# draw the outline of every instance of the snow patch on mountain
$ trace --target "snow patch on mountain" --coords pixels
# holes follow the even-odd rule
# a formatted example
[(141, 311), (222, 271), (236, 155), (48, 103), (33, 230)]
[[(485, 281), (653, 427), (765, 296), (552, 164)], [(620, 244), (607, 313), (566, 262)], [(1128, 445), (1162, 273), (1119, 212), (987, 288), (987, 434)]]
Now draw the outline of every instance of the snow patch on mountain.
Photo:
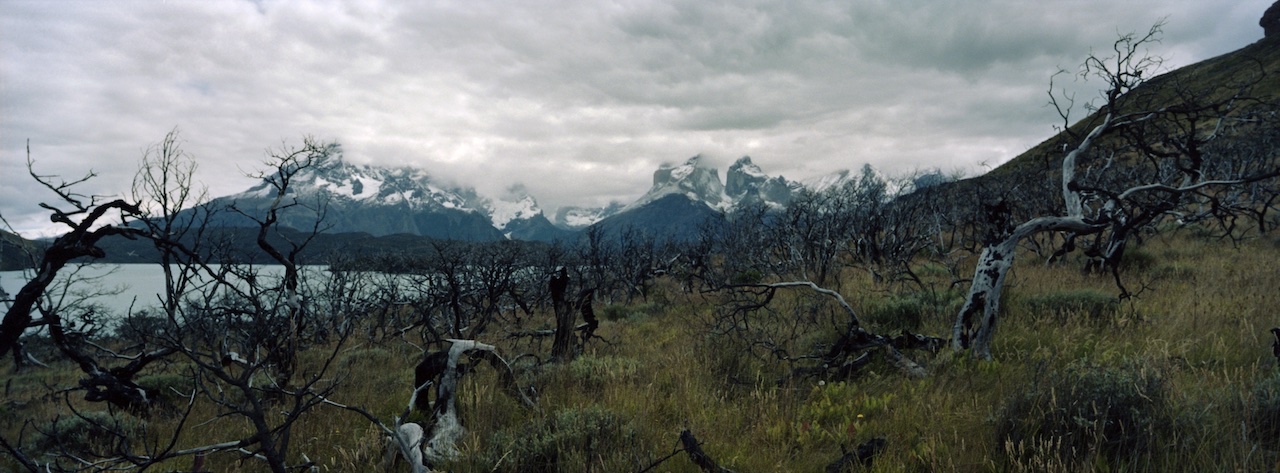
[(775, 209), (785, 208), (790, 202), (792, 194), (799, 188), (798, 184), (787, 180), (781, 176), (772, 177), (768, 175), (758, 166), (754, 164), (749, 156), (743, 156), (731, 165), (726, 174), (725, 192), (735, 207), (747, 202), (764, 204)]
[(839, 186), (852, 179), (850, 171), (845, 169), (801, 181), (803, 187), (815, 192), (822, 192)]
[(653, 184), (649, 191), (639, 199), (624, 208), (623, 212), (638, 208), (670, 194), (682, 194), (697, 202), (701, 202), (716, 210), (729, 210), (731, 203), (718, 176), (718, 170), (701, 166), (701, 155), (696, 155), (680, 165), (662, 164), (654, 174)]
[(512, 201), (499, 199), (488, 202), (486, 209), (495, 227), (501, 230), (505, 230), (509, 223), (515, 220), (523, 220), (532, 218), (543, 213), (535, 199), (531, 196), (526, 194), (518, 200)]
[(563, 206), (557, 209), (554, 222), (558, 226), (562, 228), (574, 230), (585, 228), (622, 211), (624, 206), (621, 203), (613, 202), (608, 205), (603, 207), (593, 207)]
[[(481, 205), (484, 201), (473, 189), (438, 185), (426, 171), (410, 167), (388, 168), (352, 164), (337, 156), (319, 163), (293, 176), (289, 184), (290, 192), (300, 196), (324, 196), (331, 205), (347, 206), (354, 205), (403, 206), (411, 210), (452, 209), (488, 215)], [(244, 192), (230, 197), (234, 199), (243, 198), (269, 198), (275, 196), (275, 188), (270, 180), (264, 181)]]

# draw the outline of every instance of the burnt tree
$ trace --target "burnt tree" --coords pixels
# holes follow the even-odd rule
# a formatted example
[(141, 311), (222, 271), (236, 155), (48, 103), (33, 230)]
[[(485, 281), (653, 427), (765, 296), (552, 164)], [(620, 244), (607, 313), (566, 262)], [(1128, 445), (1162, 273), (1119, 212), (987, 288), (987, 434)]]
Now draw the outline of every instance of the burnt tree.
[(1233, 145), (1275, 132), (1273, 107), (1250, 96), (1251, 89), (1269, 73), (1261, 68), (1245, 68), (1225, 83), (1197, 84), (1166, 77), (1149, 80), (1161, 64), (1161, 59), (1145, 55), (1146, 46), (1158, 40), (1162, 24), (1156, 24), (1145, 35), (1127, 34), (1115, 41), (1111, 56), (1090, 56), (1081, 67), (1081, 77), (1100, 79), (1106, 83), (1101, 103), (1084, 106), (1092, 115), (1072, 128), (1069, 119), (1074, 103), (1050, 85), (1050, 99), (1064, 121), (1064, 155), (1060, 164), (1060, 214), (1035, 217), (1019, 224), (1012, 220), (1008, 202), (986, 206), (987, 232), (969, 292), (953, 326), (952, 344), (956, 351), (971, 349), (973, 357), (991, 359), (991, 345), (998, 318), (1002, 290), (1020, 242), (1038, 233), (1057, 232), (1064, 235), (1062, 247), (1055, 251), (1053, 259), (1079, 248), (1113, 276), (1123, 298), (1129, 295), (1120, 278), (1120, 259), (1139, 232), (1167, 219), (1178, 222), (1222, 221), (1237, 214), (1228, 203), (1250, 206), (1229, 190), (1278, 176), (1274, 146), (1242, 149)]

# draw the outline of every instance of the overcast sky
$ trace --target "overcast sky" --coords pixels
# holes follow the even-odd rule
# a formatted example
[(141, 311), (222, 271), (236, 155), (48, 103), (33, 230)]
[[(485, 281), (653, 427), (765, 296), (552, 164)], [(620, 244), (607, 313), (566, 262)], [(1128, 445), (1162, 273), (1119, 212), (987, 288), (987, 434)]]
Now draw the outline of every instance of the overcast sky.
[[(1163, 41), (1152, 48), (1171, 69), (1238, 49), (1263, 37), (1258, 20), (1271, 0), (1047, 1), (1006, 0), (670, 1), (178, 1), (0, 0), (0, 215), (27, 237), (48, 231), (48, 215), (36, 204), (55, 200), (26, 175), (27, 142), (37, 172), (76, 178), (91, 170), (100, 175), (81, 189), (86, 193), (125, 193), (144, 150), (177, 126), (186, 151), (199, 159), (198, 177), (214, 196), (240, 192), (254, 183), (243, 174), (260, 168), (266, 148), (299, 143), (303, 134), (342, 143), (347, 161), (363, 164), (412, 165), (493, 196), (521, 182), (549, 214), (558, 206), (630, 202), (647, 190), (656, 166), (701, 154), (722, 173), (733, 160), (747, 154), (769, 174), (804, 179), (868, 163), (891, 175), (932, 168), (975, 174), (996, 166), (1051, 135), (1057, 116), (1045, 106), (1048, 78), (1060, 68), (1074, 69), (1090, 51), (1108, 49), (1119, 33), (1143, 31), (1165, 17)], [(1096, 84), (1068, 84), (1091, 96)]]

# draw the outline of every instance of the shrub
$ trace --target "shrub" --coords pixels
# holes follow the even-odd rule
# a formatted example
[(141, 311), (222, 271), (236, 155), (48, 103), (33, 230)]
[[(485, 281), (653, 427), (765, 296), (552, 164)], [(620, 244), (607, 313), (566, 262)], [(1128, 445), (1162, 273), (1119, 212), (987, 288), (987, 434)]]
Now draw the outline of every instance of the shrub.
[(1159, 260), (1156, 256), (1149, 252), (1139, 249), (1129, 249), (1122, 254), (1120, 265), (1121, 269), (1136, 271), (1145, 271), (1155, 266)]
[(601, 316), (604, 320), (615, 321), (623, 319), (629, 316), (630, 312), (628, 306), (618, 305), (607, 305), (601, 311)]
[(664, 310), (662, 304), (652, 303), (644, 303), (646, 304), (628, 305), (613, 305), (605, 306), (601, 312), (601, 316), (604, 320), (615, 321), (627, 319), (635, 321), (651, 316), (659, 314)]
[(997, 416), (997, 445), (1004, 445), (1011, 461), (1024, 464), (1032, 459), (1059, 459), (1069, 464), (1078, 464), (1094, 452), (1115, 459), (1123, 459), (1125, 455), (1141, 455), (1154, 445), (1157, 434), (1172, 432), (1174, 421), (1167, 413), (1167, 386), (1161, 374), (1138, 363), (1129, 362), (1116, 367), (1097, 366), (1087, 363), (1074, 363), (1061, 370), (1048, 374), (1042, 384), (1009, 397)]
[(854, 442), (860, 437), (867, 423), (886, 417), (888, 412), (895, 406), (895, 393), (876, 394), (856, 384), (843, 382), (823, 383), (813, 388), (807, 400), (801, 407), (796, 417), (795, 430), (795, 442), (802, 446), (811, 445), (817, 442), (828, 442), (834, 444)]
[(592, 405), (587, 407), (563, 409), (524, 426), (499, 431), (492, 437), (486, 460), (489, 464), (483, 471), (545, 472), (562, 471), (596, 471), (602, 468), (606, 471), (623, 471), (634, 465), (599, 465), (602, 459), (627, 457), (616, 453), (624, 450), (643, 448), (637, 442), (637, 431), (628, 420), (603, 407)]
[(908, 330), (915, 331), (921, 325), (925, 308), (921, 301), (912, 297), (903, 297), (893, 296), (868, 305), (865, 316), (868, 322), (874, 324), (884, 330), (893, 331)]
[(1035, 314), (1048, 315), (1059, 321), (1064, 321), (1073, 316), (1083, 316), (1086, 321), (1100, 322), (1112, 320), (1119, 309), (1119, 301), (1114, 295), (1095, 289), (1081, 289), (1077, 290), (1053, 292), (1025, 297), (1025, 304), (1028, 310)]
[(122, 340), (150, 340), (162, 338), (166, 332), (170, 332), (170, 324), (165, 317), (157, 315), (151, 315), (145, 311), (130, 314), (119, 321), (115, 331)]
[(381, 348), (363, 348), (343, 353), (339, 359), (339, 365), (344, 366), (352, 366), (358, 363), (362, 363), (368, 366), (392, 366), (396, 361), (395, 356), (388, 350)]
[(135, 382), (139, 386), (145, 389), (149, 392), (153, 392), (167, 398), (181, 397), (183, 393), (190, 393), (193, 388), (194, 381), (190, 375), (175, 373), (159, 373), (139, 377)]
[(868, 303), (864, 308), (864, 316), (866, 321), (889, 331), (905, 330), (916, 331), (925, 320), (930, 320), (939, 316), (949, 318), (959, 311), (962, 304), (964, 295), (957, 291), (923, 291), (901, 295), (895, 295)]
[(608, 383), (618, 380), (633, 378), (638, 372), (640, 364), (636, 359), (610, 356), (595, 356), (585, 355), (577, 358), (570, 363), (568, 369), (572, 377), (587, 386), (602, 386)]
[(730, 279), (731, 284), (760, 284), (764, 279), (765, 273), (760, 270), (752, 268), (734, 273)]
[(1174, 262), (1157, 265), (1153, 268), (1150, 273), (1152, 277), (1160, 279), (1169, 279), (1181, 281), (1190, 280), (1194, 278), (1196, 271), (1194, 267), (1189, 264), (1180, 262)]
[(1273, 375), (1262, 380), (1256, 385), (1253, 394), (1253, 403), (1246, 408), (1246, 417), (1245, 422), (1250, 439), (1272, 450), (1280, 450), (1280, 375)]
[(83, 454), (97, 450), (111, 442), (118, 435), (129, 437), (135, 437), (145, 429), (145, 423), (135, 418), (116, 415), (103, 411), (86, 411), (77, 416), (60, 417), (52, 421), (39, 431), (34, 445), (36, 451), (47, 453)]

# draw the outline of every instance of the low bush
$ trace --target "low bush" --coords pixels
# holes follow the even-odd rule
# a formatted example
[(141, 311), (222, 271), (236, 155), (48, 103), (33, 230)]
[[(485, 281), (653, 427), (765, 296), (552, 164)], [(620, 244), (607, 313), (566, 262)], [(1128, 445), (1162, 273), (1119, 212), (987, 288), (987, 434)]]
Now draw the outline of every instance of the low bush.
[(1059, 321), (1065, 321), (1073, 317), (1081, 318), (1085, 321), (1092, 322), (1103, 322), (1113, 320), (1119, 308), (1119, 301), (1115, 296), (1104, 291), (1093, 289), (1080, 289), (1076, 290), (1053, 292), (1028, 296), (1024, 299), (1024, 304), (1031, 313), (1042, 316), (1048, 316)]
[(870, 302), (864, 305), (864, 318), (884, 331), (898, 331), (902, 330), (917, 331), (924, 322), (938, 317), (949, 318), (959, 311), (963, 301), (963, 294), (957, 291), (924, 291), (901, 295), (896, 295)]
[(1021, 464), (1050, 464), (1049, 459), (1075, 466), (1091, 460), (1094, 453), (1111, 460), (1127, 461), (1149, 453), (1158, 435), (1174, 431), (1175, 420), (1171, 418), (1167, 404), (1167, 385), (1161, 373), (1136, 362), (1128, 362), (1115, 366), (1100, 366), (1078, 361), (1061, 370), (1048, 373), (1040, 384), (1010, 397), (999, 412), (996, 420), (997, 445), (1003, 445), (1011, 462)]
[(1251, 440), (1269, 449), (1280, 450), (1280, 375), (1274, 375), (1265, 378), (1257, 383), (1252, 394), (1252, 403), (1245, 408), (1246, 414), (1245, 424)]
[(579, 408), (563, 409), (523, 426), (502, 430), (494, 434), (484, 460), (487, 464), (482, 471), (536, 472), (576, 471), (627, 471), (635, 466), (628, 464), (607, 465), (600, 462), (628, 457), (617, 453), (625, 451), (645, 452), (644, 446), (639, 445), (637, 431), (630, 421), (601, 406), (593, 405)]
[(628, 305), (609, 305), (604, 307), (601, 311), (600, 317), (607, 321), (629, 320), (636, 321), (659, 314), (664, 310), (662, 304), (652, 303), (644, 303), (646, 304)]
[(84, 411), (79, 415), (60, 417), (50, 422), (40, 429), (34, 445), (36, 451), (48, 454), (64, 454), (81, 455), (89, 452), (100, 451), (120, 435), (135, 439), (145, 428), (145, 422), (135, 418), (121, 415), (114, 415), (105, 411)]
[(803, 447), (822, 442), (833, 445), (854, 443), (864, 435), (863, 431), (868, 423), (883, 419), (894, 406), (895, 393), (876, 394), (857, 384), (844, 382), (823, 383), (813, 388), (806, 402), (800, 407), (794, 428), (796, 444)]
[(1120, 265), (1120, 269), (1135, 271), (1145, 271), (1157, 265), (1159, 258), (1150, 252), (1140, 249), (1129, 249), (1122, 254)]
[(602, 386), (608, 383), (635, 377), (639, 370), (640, 362), (631, 358), (608, 356), (596, 356), (584, 355), (573, 360), (568, 367), (569, 374), (579, 382), (587, 386)]
[(154, 392), (165, 398), (171, 398), (184, 397), (192, 391), (194, 382), (193, 378), (187, 374), (175, 373), (159, 373), (142, 376), (136, 379), (135, 383), (149, 392)]

